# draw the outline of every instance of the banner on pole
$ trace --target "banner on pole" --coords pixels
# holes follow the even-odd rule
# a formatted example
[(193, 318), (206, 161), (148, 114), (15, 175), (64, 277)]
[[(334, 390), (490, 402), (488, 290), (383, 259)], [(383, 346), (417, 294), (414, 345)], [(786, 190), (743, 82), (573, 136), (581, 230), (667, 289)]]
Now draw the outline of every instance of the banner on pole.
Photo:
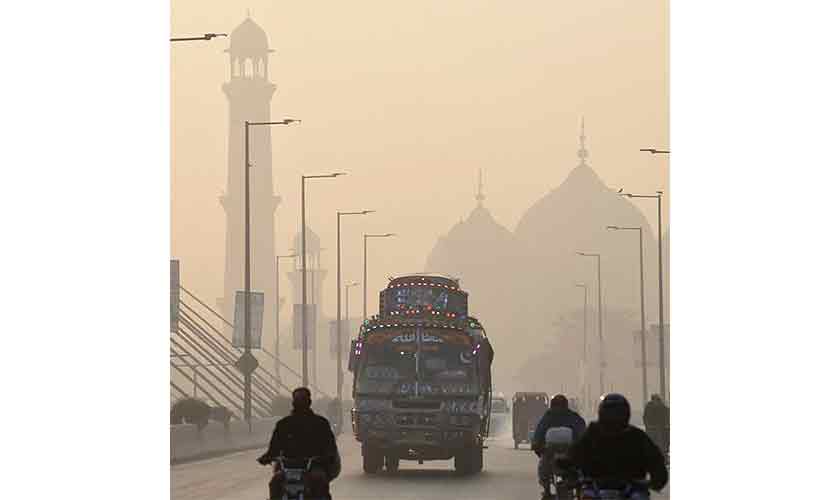
[[(261, 336), (263, 323), (264, 303), (264, 294), (260, 292), (251, 291), (249, 303), (251, 314), (250, 320), (251, 340), (250, 348), (259, 349), (261, 346)], [(244, 330), (245, 291), (237, 291), (235, 301), (234, 330), (232, 342), (234, 347), (241, 348), (246, 347)]]
[[(293, 346), (295, 350), (302, 350), (302, 320), (303, 308), (302, 304), (294, 304), (293, 309)], [(307, 314), (306, 318), (307, 322), (307, 350), (312, 351), (315, 340), (316, 314), (317, 308), (317, 304), (307, 304), (306, 307)]]
[(179, 261), (175, 259), (170, 259), (170, 332), (175, 334), (178, 330), (179, 318), (180, 286), (180, 278)]

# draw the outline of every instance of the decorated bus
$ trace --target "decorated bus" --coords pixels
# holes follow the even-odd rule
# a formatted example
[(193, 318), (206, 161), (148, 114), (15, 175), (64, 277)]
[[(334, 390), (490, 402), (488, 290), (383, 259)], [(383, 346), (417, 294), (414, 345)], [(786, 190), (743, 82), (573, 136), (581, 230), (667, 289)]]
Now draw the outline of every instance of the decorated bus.
[(410, 275), (392, 279), (380, 295), (379, 314), (365, 321), (351, 347), (350, 369), (353, 373), (353, 429), (355, 438), (362, 443), (363, 466), (366, 473), (377, 473), (384, 467), (389, 472), (396, 472), (401, 461), (454, 460), (455, 470), (465, 474), (476, 473), (483, 469), (483, 448), (490, 421), (492, 348), (483, 327), (477, 319), (469, 316), (467, 294), (455, 279), (439, 275)]

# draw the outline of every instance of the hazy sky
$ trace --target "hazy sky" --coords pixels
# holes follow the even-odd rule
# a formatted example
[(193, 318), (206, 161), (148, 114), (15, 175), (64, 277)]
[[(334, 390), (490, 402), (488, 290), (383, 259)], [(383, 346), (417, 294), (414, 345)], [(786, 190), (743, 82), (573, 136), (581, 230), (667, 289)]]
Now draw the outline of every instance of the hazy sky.
[[(231, 31), (246, 17), (246, 9), (267, 34), (274, 52), (269, 58), (269, 79), (278, 86), (271, 105), (273, 118), (289, 116), (305, 120), (302, 125), (273, 130), (275, 191), (284, 198), (276, 222), (278, 253), (286, 253), (300, 224), (299, 175), (346, 170), (348, 177), (310, 183), (307, 191), (307, 215), (310, 226), (322, 236), (324, 262), (335, 267), (335, 210), (376, 209), (377, 214), (343, 220), (345, 278), (361, 279), (361, 232), (398, 232), (399, 238), (370, 242), (369, 300), (372, 305), (386, 275), (420, 271), (437, 238), (473, 209), (477, 169), (484, 169), (486, 205), (501, 224), (513, 230), (526, 208), (558, 184), (577, 163), (579, 119), (585, 115), (591, 164), (608, 185), (646, 193), (667, 188), (667, 158), (638, 153), (640, 146), (668, 146), (668, 3), (663, 0), (635, 2), (624, 0), (452, 0), (260, 1), (172, 0), (172, 34), (178, 36)], [(226, 39), (172, 45), (172, 256), (181, 259), (183, 284), (211, 302), (221, 295), (223, 285), (225, 218), (217, 197), (226, 190), (228, 113), (221, 87), (229, 75)], [(334, 275), (328, 276), (324, 307), (334, 304)], [(640, 203), (655, 229), (655, 202)], [(358, 315), (359, 293), (350, 302)]]

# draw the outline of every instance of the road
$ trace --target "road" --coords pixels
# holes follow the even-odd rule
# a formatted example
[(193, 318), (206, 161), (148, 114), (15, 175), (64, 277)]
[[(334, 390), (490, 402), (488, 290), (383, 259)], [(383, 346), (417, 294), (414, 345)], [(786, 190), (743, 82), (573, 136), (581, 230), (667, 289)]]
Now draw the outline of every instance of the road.
[[(536, 481), (536, 456), (524, 447), (515, 450), (509, 437), (489, 441), (485, 454), (485, 469), (480, 475), (459, 478), (453, 471), (451, 461), (429, 462), (419, 465), (415, 462), (401, 462), (399, 472), (393, 476), (384, 474), (369, 476), (362, 474), (359, 444), (345, 433), (338, 440), (343, 462), (342, 475), (332, 484), (332, 493), (335, 500), (387, 499), (420, 500), (442, 499), (463, 500), (503, 500), (539, 498), (539, 487)], [(253, 450), (201, 461), (171, 466), (171, 500), (262, 500), (267, 498), (267, 484), (269, 477), (269, 468), (259, 466), (254, 460), (263, 450)], [(669, 498), (667, 495), (654, 495), (654, 498)]]

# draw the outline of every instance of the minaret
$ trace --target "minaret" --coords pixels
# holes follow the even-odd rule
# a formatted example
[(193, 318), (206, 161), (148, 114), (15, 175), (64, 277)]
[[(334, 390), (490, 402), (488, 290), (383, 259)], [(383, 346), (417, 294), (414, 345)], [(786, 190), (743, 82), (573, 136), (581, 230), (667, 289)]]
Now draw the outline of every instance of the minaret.
[[(270, 121), (270, 102), (276, 87), (268, 79), (267, 59), (270, 52), (266, 34), (249, 16), (231, 32), (229, 41), (230, 80), (222, 86), (229, 104), (228, 175), (226, 192), (220, 198), (226, 217), (226, 256), (224, 282), (224, 296), (220, 301), (220, 313), (231, 322), (234, 316), (234, 292), (244, 289), (244, 121)], [(275, 333), (275, 256), (275, 211), (281, 199), (273, 191), (271, 136), (270, 127), (250, 127), (250, 158), (252, 165), (250, 175), (251, 223), (251, 290), (264, 293), (263, 339), (266, 345), (270, 345)]]

